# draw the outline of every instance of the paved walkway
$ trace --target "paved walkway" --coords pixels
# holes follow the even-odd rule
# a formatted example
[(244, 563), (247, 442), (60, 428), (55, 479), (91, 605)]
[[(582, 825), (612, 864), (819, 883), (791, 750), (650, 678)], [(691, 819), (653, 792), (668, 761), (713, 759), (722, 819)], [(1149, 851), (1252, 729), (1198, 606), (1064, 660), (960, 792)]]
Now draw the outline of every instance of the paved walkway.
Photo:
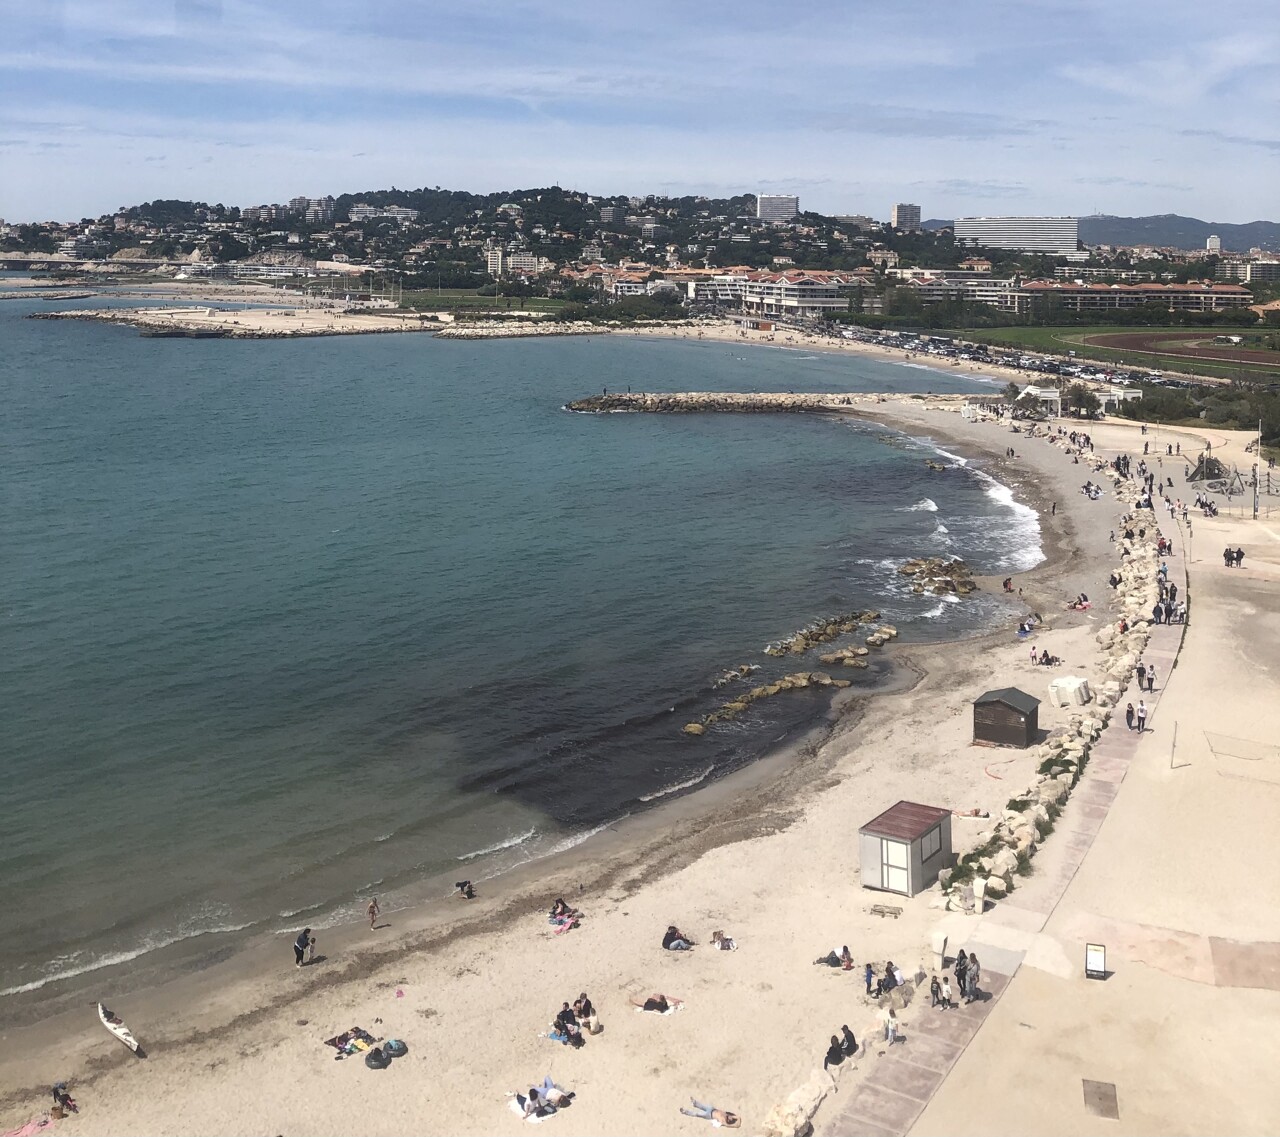
[[(984, 965), (980, 988), (984, 998), (967, 1006), (961, 1005), (948, 1012), (928, 1007), (928, 988), (917, 989), (917, 1005), (901, 1015), (901, 1041), (886, 1052), (883, 1041), (877, 1046), (868, 1040), (866, 1062), (871, 1063), (870, 1076), (856, 1087), (847, 1100), (829, 1099), (838, 1109), (825, 1118), (820, 1116), (820, 1131), (833, 1137), (895, 1137), (907, 1133), (1003, 993), (1010, 977), (990, 970)], [(884, 1057), (874, 1057), (884, 1050)]]

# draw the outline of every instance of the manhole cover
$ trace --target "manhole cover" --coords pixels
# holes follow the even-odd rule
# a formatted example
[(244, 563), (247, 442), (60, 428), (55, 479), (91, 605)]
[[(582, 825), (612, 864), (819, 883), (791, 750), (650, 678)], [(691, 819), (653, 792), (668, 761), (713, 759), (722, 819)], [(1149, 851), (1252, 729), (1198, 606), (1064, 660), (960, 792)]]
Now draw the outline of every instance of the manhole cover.
[(1082, 1079), (1085, 1108), (1092, 1114), (1109, 1119), (1119, 1120), (1117, 1092), (1115, 1084)]

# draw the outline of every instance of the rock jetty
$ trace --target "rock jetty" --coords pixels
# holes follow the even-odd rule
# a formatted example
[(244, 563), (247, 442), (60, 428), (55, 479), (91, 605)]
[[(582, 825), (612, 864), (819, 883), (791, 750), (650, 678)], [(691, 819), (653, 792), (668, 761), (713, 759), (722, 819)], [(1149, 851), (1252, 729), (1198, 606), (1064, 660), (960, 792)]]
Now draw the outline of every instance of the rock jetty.
[(791, 654), (800, 654), (819, 644), (830, 642), (841, 635), (853, 632), (860, 626), (878, 619), (880, 612), (870, 611), (854, 612), (817, 620), (785, 639), (768, 644), (763, 650), (766, 655), (781, 657)]
[(967, 595), (976, 590), (977, 586), (972, 577), (972, 572), (961, 559), (915, 558), (904, 563), (898, 570), (899, 574), (914, 577), (912, 592), (919, 594), (930, 593), (938, 595), (948, 594)]
[(769, 392), (765, 393), (693, 392), (621, 392), (596, 395), (569, 403), (565, 409), (582, 413), (776, 413), (837, 412), (874, 397), (823, 393)]
[(707, 727), (720, 722), (731, 721), (749, 708), (752, 703), (774, 696), (784, 691), (797, 690), (813, 687), (825, 687), (841, 689), (851, 686), (851, 680), (836, 679), (823, 671), (789, 673), (773, 683), (758, 686), (740, 694), (697, 722), (690, 722), (683, 727), (683, 733), (695, 736), (703, 735)]

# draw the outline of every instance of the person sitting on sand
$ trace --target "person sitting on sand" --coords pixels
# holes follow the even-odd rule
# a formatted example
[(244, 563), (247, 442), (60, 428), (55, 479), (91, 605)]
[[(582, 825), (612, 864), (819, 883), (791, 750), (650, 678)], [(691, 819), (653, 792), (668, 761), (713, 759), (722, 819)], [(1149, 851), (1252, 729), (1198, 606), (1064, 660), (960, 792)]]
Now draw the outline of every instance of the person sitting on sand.
[(642, 1010), (661, 1014), (665, 1014), (671, 1009), (683, 1006), (683, 1000), (673, 997), (668, 997), (659, 993), (655, 993), (644, 999), (634, 997), (629, 1000), (631, 1004)]
[(598, 1017), (591, 1001), (584, 991), (575, 1002), (573, 1008), (577, 1020), (586, 1031), (593, 1036), (601, 1032), (601, 1028)]
[(694, 945), (693, 939), (680, 931), (675, 925), (668, 927), (662, 941), (662, 947), (667, 950), (678, 951), (690, 950)]
[(567, 905), (563, 898), (557, 898), (550, 911), (550, 917), (552, 921), (579, 917), (581, 913)]
[(474, 899), (476, 894), (471, 882), (467, 880), (456, 882), (455, 888), (462, 898), (467, 900)]
[(856, 1038), (846, 1023), (841, 1029), (842, 1039), (842, 1049), (845, 1056), (851, 1058), (857, 1055), (858, 1049), (858, 1044)]
[(723, 931), (717, 930), (712, 933), (711, 942), (712, 946), (719, 950), (732, 951), (737, 949), (736, 941), (726, 935)]
[(580, 1030), (577, 1018), (574, 1011), (568, 1002), (563, 1002), (561, 1011), (557, 1015), (555, 1021), (560, 1026), (568, 1033), (571, 1034)]
[(692, 1109), (681, 1107), (680, 1112), (687, 1116), (709, 1120), (716, 1125), (729, 1128), (738, 1128), (741, 1124), (741, 1118), (730, 1111), (719, 1109), (690, 1097)]
[(826, 1053), (823, 1064), (823, 1069), (826, 1070), (832, 1066), (838, 1066), (843, 1063), (845, 1056), (839, 1035), (831, 1035), (830, 1045)]
[(840, 955), (840, 965), (843, 970), (848, 971), (853, 969), (854, 963), (848, 945), (843, 945)]

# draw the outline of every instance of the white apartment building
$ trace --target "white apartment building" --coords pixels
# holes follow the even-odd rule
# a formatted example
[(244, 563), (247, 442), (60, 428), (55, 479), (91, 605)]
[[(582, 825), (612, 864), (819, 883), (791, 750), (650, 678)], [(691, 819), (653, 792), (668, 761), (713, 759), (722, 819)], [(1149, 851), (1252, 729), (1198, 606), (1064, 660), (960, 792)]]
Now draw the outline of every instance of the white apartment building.
[(756, 215), (757, 219), (768, 222), (782, 222), (789, 221), (795, 218), (799, 212), (798, 196), (788, 195), (780, 195), (758, 194)]
[(372, 206), (365, 203), (355, 203), (348, 210), (349, 221), (360, 221), (384, 217), (393, 219), (402, 224), (416, 221), (419, 215), (419, 211), (397, 206)]
[(1211, 235), (1207, 238), (1205, 247), (1207, 252), (1216, 253), (1220, 253), (1222, 249), (1222, 244), (1220, 236), (1216, 235)]
[(891, 225), (894, 229), (905, 232), (918, 232), (921, 225), (921, 209), (919, 205), (908, 203), (897, 203), (892, 207), (891, 216)]
[(1060, 255), (1077, 252), (1079, 240), (1079, 219), (1074, 217), (967, 217), (954, 219), (953, 228), (956, 246), (1002, 249)]
[(848, 275), (826, 272), (793, 271), (788, 273), (750, 273), (743, 281), (742, 312), (758, 316), (804, 318), (820, 317), (832, 311), (843, 310), (848, 306), (850, 294), (865, 280)]
[(531, 253), (520, 251), (511, 252), (501, 249), (491, 249), (486, 254), (486, 268), (490, 276), (496, 278), (514, 273), (527, 274), (534, 274), (542, 272), (551, 267), (551, 261)]
[(722, 275), (715, 276), (708, 280), (687, 282), (688, 298), (691, 303), (707, 303), (738, 307), (744, 298), (746, 277), (741, 275)]

